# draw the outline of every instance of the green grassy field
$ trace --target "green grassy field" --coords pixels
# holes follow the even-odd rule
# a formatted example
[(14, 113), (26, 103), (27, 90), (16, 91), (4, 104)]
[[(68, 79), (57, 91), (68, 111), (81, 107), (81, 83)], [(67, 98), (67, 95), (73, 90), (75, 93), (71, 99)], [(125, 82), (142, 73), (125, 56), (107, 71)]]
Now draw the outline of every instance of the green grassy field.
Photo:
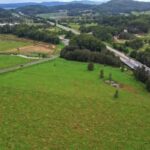
[(69, 26), (74, 29), (77, 30), (79, 30), (80, 29), (80, 25), (76, 23), (69, 23)]
[(0, 51), (13, 50), (11, 49), (18, 48), (32, 44), (30, 43), (32, 42), (25, 41), (24, 39), (24, 41), (20, 39), (15, 36), (11, 35), (4, 35), (0, 34)]
[[(82, 63), (67, 61), (58, 58), (57, 60), (7, 74), (0, 75), (0, 146), (0, 150), (42, 150), (40, 149), (48, 150), (77, 150), (138, 150), (150, 150), (150, 116), (150, 94), (145, 90), (144, 85), (136, 81), (133, 77), (130, 72), (123, 73), (118, 69), (100, 65), (96, 65), (94, 72), (87, 72), (87, 63)], [(106, 79), (111, 72), (114, 79), (124, 86), (120, 91), (118, 100), (113, 98), (115, 89), (103, 81), (99, 79), (99, 72), (103, 67)]]
[(53, 18), (51, 19), (56, 19), (67, 18), (68, 17), (67, 12), (64, 11), (64, 12), (51, 13), (39, 14), (36, 16), (41, 17), (46, 19)]
[(31, 60), (19, 57), (15, 56), (10, 56), (0, 55), (0, 69), (14, 66), (21, 64), (23, 64), (31, 61)]

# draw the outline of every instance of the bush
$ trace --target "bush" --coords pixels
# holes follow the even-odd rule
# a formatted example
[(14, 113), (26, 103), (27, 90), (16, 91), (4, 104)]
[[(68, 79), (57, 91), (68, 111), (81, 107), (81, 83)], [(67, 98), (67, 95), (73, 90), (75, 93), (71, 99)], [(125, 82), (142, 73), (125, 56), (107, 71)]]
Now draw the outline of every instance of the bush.
[(119, 96), (119, 92), (120, 91), (116, 90), (114, 96), (114, 98), (118, 98)]
[(94, 69), (94, 65), (91, 61), (88, 65), (88, 71), (93, 71)]
[(141, 49), (139, 48), (143, 47), (144, 43), (143, 44), (143, 40), (139, 39), (133, 39), (135, 40), (127, 41), (125, 44), (125, 45), (132, 48), (136, 50)]
[(100, 70), (100, 79), (103, 79), (104, 77), (104, 70), (102, 70), (104, 69)]

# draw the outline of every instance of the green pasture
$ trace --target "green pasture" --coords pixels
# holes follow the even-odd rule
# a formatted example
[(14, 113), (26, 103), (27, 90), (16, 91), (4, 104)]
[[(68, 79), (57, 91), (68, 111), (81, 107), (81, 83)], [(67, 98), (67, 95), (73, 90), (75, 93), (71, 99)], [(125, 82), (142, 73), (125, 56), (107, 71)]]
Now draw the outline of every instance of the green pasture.
[[(58, 59), (53, 61), (14, 72), (6, 74), (0, 75), (0, 150), (42, 150), (40, 149), (48, 150), (120, 150), (149, 150), (150, 148), (150, 101), (150, 94), (145, 89), (143, 84), (135, 80), (131, 72), (121, 72), (120, 69), (101, 65), (95, 65), (95, 70), (92, 72), (87, 71), (87, 63), (74, 62), (61, 59)], [(102, 68), (104, 70), (105, 80), (107, 80), (110, 73), (112, 73), (112, 78), (123, 86), (119, 91), (119, 98), (117, 99), (113, 98), (116, 89), (104, 82), (104, 80), (99, 79), (99, 73)]]
[(47, 19), (52, 18), (53, 19), (57, 19), (69, 17), (67, 16), (67, 12), (58, 12), (56, 13), (51, 13), (39, 14), (36, 16), (41, 17)]
[(23, 40), (20, 39), (14, 36), (10, 35), (4, 36), (6, 35), (0, 35), (0, 51), (5, 51), (10, 50), (21, 47), (26, 46), (32, 44), (30, 42)]
[(10, 56), (4, 55), (0, 55), (0, 69), (4, 68), (11, 67), (22, 64), (32, 61), (29, 59), (27, 59), (16, 56)]

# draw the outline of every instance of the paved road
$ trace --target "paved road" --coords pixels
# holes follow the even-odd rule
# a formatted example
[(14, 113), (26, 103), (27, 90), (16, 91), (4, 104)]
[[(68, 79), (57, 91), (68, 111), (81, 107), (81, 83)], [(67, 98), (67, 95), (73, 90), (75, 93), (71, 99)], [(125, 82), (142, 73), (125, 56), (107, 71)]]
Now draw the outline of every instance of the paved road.
[[(61, 29), (66, 31), (70, 31), (75, 34), (78, 35), (80, 35), (80, 32), (74, 29), (61, 25), (57, 23), (56, 26)], [(56, 25), (52, 22), (48, 21), (49, 24), (54, 25)]]
[(118, 50), (111, 48), (113, 47), (107, 46), (107, 49), (112, 52), (115, 53), (116, 56), (120, 57), (121, 61), (131, 68), (131, 69), (135, 69), (134, 70), (139, 67), (145, 67), (146, 70), (150, 72), (150, 68), (138, 61), (130, 57), (125, 55), (125, 54), (118, 51)]
[(22, 69), (35, 65), (47, 62), (55, 59), (59, 57), (59, 55), (54, 55), (56, 56), (51, 56), (50, 58), (46, 58), (35, 61), (28, 63), (20, 65), (19, 65), (12, 67), (8, 68), (0, 69), (0, 74), (2, 74), (14, 71), (21, 69)]
[[(123, 53), (122, 53), (117, 50), (112, 48), (113, 47), (107, 46), (107, 49), (112, 52), (115, 53), (116, 56), (120, 57), (120, 59), (121, 61), (132, 69), (137, 69), (135, 68), (144, 66), (146, 69), (147, 70), (150, 72), (150, 68), (136, 60), (133, 59), (127, 56)], [(75, 30), (76, 29), (72, 29), (68, 27), (66, 27), (62, 25), (57, 24), (56, 26), (62, 29), (63, 30), (68, 31), (72, 31), (72, 33), (74, 33), (76, 35), (80, 35), (80, 32)], [(55, 24), (52, 22), (48, 22), (53, 25)]]

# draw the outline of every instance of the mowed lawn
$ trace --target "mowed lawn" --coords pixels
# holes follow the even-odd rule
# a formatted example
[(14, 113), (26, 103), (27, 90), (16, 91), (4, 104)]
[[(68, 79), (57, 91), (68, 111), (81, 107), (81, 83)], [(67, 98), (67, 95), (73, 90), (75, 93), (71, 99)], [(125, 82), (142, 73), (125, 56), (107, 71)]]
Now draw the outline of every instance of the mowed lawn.
[(31, 59), (27, 59), (16, 56), (2, 55), (0, 55), (0, 69), (11, 67), (22, 64), (29, 62), (33, 61)]
[[(53, 61), (4, 75), (0, 75), (0, 150), (81, 150), (150, 150), (150, 94), (145, 89), (144, 85), (137, 81), (128, 73), (122, 73), (119, 69), (97, 65), (95, 66), (95, 70), (92, 72), (87, 71), (87, 63), (70, 62), (62, 59), (58, 59)], [(111, 72), (114, 79), (124, 86), (120, 91), (118, 99), (114, 99), (113, 96), (115, 92), (114, 88), (106, 84), (101, 80), (99, 78), (99, 73), (102, 68), (104, 69), (106, 79)]]
[(0, 51), (2, 51), (11, 50), (15, 48), (18, 48), (29, 45), (31, 44), (28, 42), (19, 41), (7, 40), (0, 40)]

